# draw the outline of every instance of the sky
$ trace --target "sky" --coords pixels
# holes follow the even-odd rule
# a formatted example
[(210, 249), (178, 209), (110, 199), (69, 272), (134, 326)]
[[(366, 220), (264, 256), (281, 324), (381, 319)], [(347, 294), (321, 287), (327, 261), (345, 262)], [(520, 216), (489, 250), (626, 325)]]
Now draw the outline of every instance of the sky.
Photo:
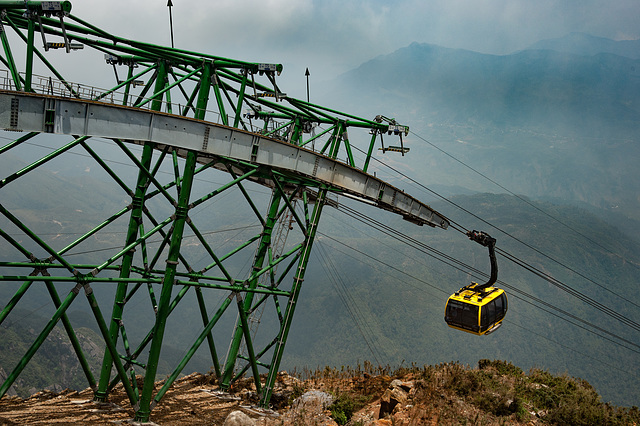
[[(377, 56), (388, 54), (413, 42), (438, 44), (447, 47), (467, 49), (490, 54), (506, 54), (525, 48), (542, 39), (561, 37), (571, 32), (583, 32), (616, 40), (640, 39), (640, 0), (394, 0), (172, 0), (175, 47), (231, 58), (259, 62), (282, 63), (285, 68), (284, 80), (303, 82), (306, 67), (317, 82), (329, 80)], [(163, 45), (171, 45), (167, 0), (72, 0), (74, 14), (114, 34)]]

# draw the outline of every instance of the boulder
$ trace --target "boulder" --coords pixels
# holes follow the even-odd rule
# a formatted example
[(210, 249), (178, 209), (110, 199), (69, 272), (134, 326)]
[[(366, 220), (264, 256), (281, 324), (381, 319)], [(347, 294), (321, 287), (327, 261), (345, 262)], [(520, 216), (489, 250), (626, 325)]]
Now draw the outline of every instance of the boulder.
[(379, 418), (384, 417), (392, 413), (395, 407), (399, 404), (405, 405), (409, 399), (411, 390), (413, 387), (413, 382), (403, 382), (399, 380), (393, 380), (381, 398)]
[(242, 411), (232, 411), (227, 417), (224, 422), (224, 426), (255, 426), (256, 424), (255, 420), (250, 417)]
[(305, 393), (294, 401), (292, 405), (292, 409), (298, 411), (304, 410), (310, 413), (322, 414), (334, 401), (336, 399), (331, 395), (327, 393), (315, 390)]

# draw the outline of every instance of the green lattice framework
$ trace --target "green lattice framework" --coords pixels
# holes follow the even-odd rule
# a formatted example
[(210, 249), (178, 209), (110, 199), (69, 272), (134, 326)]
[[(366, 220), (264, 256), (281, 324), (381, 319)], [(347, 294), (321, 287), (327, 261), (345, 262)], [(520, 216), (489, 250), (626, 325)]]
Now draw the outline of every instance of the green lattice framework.
[[(0, 92), (0, 126), (18, 137), (0, 149), (0, 156), (35, 140), (46, 146), (50, 133), (68, 135), (72, 140), (17, 171), (0, 170), (0, 240), (12, 257), (0, 259), (0, 282), (20, 286), (0, 314), (1, 324), (35, 282), (46, 286), (56, 311), (0, 388), (0, 397), (6, 393), (58, 322), (62, 322), (96, 400), (106, 400), (116, 383), (123, 383), (137, 420), (145, 421), (200, 346), (208, 347), (221, 389), (229, 389), (232, 383), (248, 371), (253, 376), (262, 407), (268, 407), (323, 207), (332, 193), (351, 195), (398, 214), (415, 223), (446, 228), (449, 221), (425, 205), (367, 173), (372, 153), (384, 134), (404, 135), (409, 129), (381, 115), (370, 121), (289, 97), (277, 87), (276, 78), (282, 71), (282, 65), (245, 62), (123, 39), (70, 14), (71, 2), (0, 1), (4, 75)], [(84, 153), (87, 162), (103, 171), (131, 202), (104, 213), (106, 217), (64, 243), (36, 230), (19, 206), (2, 204), (2, 194), (23, 177), (57, 158), (79, 151)], [(195, 208), (205, 209), (232, 187), (241, 193), (261, 230), (223, 252), (190, 214)], [(154, 385), (167, 322), (188, 293), (195, 293), (200, 311), (201, 332), (160, 390), (154, 394)], [(116, 85), (107, 91), (71, 82), (46, 58), (51, 50), (77, 56), (96, 51), (114, 71)], [(95, 378), (67, 314), (68, 309), (83, 289), (106, 346), (102, 368)], [(129, 300), (147, 291), (156, 322), (136, 346), (127, 337), (123, 316)], [(250, 331), (249, 316), (269, 303), (279, 325), (264, 347), (256, 347)], [(127, 182), (97, 150), (94, 142), (107, 140), (138, 173), (135, 182)], [(118, 234), (115, 230), (124, 230), (124, 243), (117, 248), (102, 247), (103, 260), (82, 264), (72, 262), (71, 252), (86, 249), (96, 253), (100, 236)], [(194, 181), (215, 170), (224, 172), (228, 182), (209, 187), (204, 195), (193, 194)], [(359, 165), (347, 131), (362, 128), (371, 134)], [(298, 241), (276, 248), (273, 236), (279, 222), (286, 217)], [(234, 330), (217, 330), (216, 325), (232, 304), (237, 308), (238, 324)], [(115, 300), (98, 300), (91, 286), (115, 286)], [(251, 195), (250, 186), (257, 184), (268, 187), (272, 194), (268, 202)], [(249, 273), (236, 272), (230, 262), (244, 255), (252, 264)], [(206, 289), (226, 295), (212, 311), (206, 306)], [(219, 358), (215, 341), (231, 334), (226, 361)], [(197, 253), (181, 244), (188, 237), (197, 241)], [(136, 371), (145, 377), (141, 390), (136, 383)], [(21, 72), (15, 58), (24, 56), (25, 67)], [(64, 295), (58, 291), (74, 286)], [(168, 167), (173, 174), (160, 173)]]

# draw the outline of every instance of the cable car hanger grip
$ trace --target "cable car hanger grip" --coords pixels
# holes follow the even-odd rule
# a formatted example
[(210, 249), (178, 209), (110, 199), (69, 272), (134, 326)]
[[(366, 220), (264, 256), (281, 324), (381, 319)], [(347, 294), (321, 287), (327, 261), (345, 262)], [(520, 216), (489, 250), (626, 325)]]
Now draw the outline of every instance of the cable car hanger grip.
[(486, 283), (475, 287), (475, 291), (481, 291), (493, 285), (497, 280), (498, 269), (496, 256), (495, 253), (495, 249), (496, 239), (484, 232), (474, 230), (466, 233), (467, 236), (472, 240), (486, 247), (488, 247), (491, 267), (490, 278)]

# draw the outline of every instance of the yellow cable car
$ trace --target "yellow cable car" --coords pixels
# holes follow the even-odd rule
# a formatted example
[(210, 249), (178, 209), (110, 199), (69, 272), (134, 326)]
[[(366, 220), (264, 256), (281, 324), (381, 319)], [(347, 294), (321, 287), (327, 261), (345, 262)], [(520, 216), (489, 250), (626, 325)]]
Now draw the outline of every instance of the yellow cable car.
[(491, 333), (501, 326), (507, 311), (507, 298), (504, 290), (494, 287), (490, 287), (480, 290), (476, 289), (478, 283), (472, 283), (471, 285), (464, 287), (450, 297), (447, 302), (445, 310), (445, 320), (450, 327), (477, 335), (483, 335)]
[(507, 311), (508, 305), (505, 291), (493, 286), (497, 280), (497, 263), (495, 255), (495, 246), (496, 240), (485, 233), (474, 231), (467, 232), (469, 238), (489, 248), (489, 252), (491, 264), (491, 274), (488, 282), (484, 284), (473, 283), (464, 287), (449, 297), (445, 309), (445, 322), (452, 328), (478, 335), (484, 335), (492, 333), (500, 327)]

